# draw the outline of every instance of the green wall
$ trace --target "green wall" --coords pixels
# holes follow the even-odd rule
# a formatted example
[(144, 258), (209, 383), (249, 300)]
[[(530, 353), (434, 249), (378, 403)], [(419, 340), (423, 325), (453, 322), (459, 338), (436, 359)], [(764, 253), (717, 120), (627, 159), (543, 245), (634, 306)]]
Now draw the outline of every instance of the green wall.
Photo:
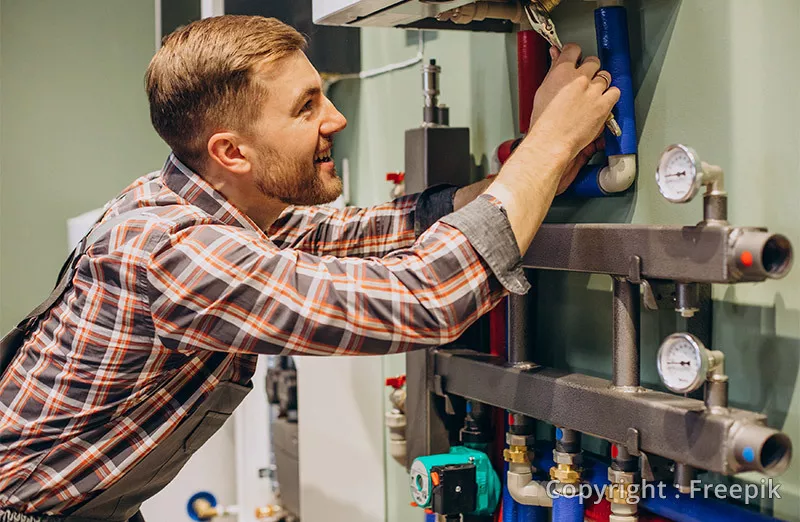
[[(797, 92), (800, 76), (796, 53), (800, 46), (800, 3), (795, 0), (644, 0), (628, 2), (637, 100), (636, 105), (640, 143), (640, 177), (635, 191), (624, 197), (555, 206), (548, 219), (554, 222), (614, 222), (691, 224), (701, 220), (701, 201), (672, 206), (660, 197), (655, 187), (654, 172), (659, 154), (673, 141), (694, 145), (705, 161), (723, 166), (730, 195), (730, 220), (737, 225), (766, 226), (800, 244), (800, 156), (797, 151), (800, 140), (800, 97)], [(800, 448), (800, 268), (783, 280), (714, 288), (714, 347), (726, 353), (733, 405), (767, 413), (771, 425), (783, 428)], [(351, 202), (363, 205), (385, 200), (390, 188), (383, 180), (385, 172), (403, 169), (403, 130), (419, 125), (421, 101), (419, 69), (414, 68), (365, 81), (337, 84), (331, 93), (351, 123), (337, 144), (336, 157), (349, 157), (352, 170)], [(516, 61), (513, 37), (440, 31), (426, 47), (426, 58), (435, 58), (442, 67), (441, 101), (451, 106), (451, 124), (470, 125), (477, 164), (501, 141), (513, 135), (516, 79), (507, 69)], [(603, 376), (610, 376), (610, 279), (604, 276), (533, 273), (539, 305), (537, 345), (543, 359), (551, 364)], [(412, 57), (416, 49), (403, 30), (366, 28), (362, 33), (364, 67), (368, 68)], [(563, 40), (580, 42), (586, 53), (595, 53), (593, 2), (567, 0), (553, 13)], [(656, 386), (655, 352), (662, 337), (682, 327), (675, 314), (669, 312), (643, 313), (643, 381)], [(410, 508), (403, 469), (387, 458), (387, 520), (414, 520), (422, 515)], [(800, 466), (797, 457), (791, 469), (780, 478), (782, 499), (774, 501), (775, 515), (788, 520), (800, 520)], [(385, 376), (403, 373), (403, 357), (389, 357), (384, 366)]]
[(162, 165), (168, 150), (150, 126), (143, 80), (144, 71), (154, 51), (154, 3), (149, 1), (107, 0), (0, 0), (0, 78), (3, 82), (0, 97), (0, 171), (3, 177), (0, 198), (0, 325), (7, 330), (47, 295), (67, 252), (66, 219), (102, 205), (135, 178)]

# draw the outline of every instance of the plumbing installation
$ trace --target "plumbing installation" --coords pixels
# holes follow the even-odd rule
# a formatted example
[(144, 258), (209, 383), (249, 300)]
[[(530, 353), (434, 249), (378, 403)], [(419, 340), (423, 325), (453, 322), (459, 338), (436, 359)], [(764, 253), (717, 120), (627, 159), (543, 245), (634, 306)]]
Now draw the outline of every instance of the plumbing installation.
[[(654, 169), (659, 192), (669, 202), (681, 205), (703, 192), (703, 216), (695, 225), (543, 224), (523, 260), (524, 268), (608, 275), (611, 279), (611, 380), (537, 365), (534, 349), (536, 300), (530, 296), (513, 296), (451, 345), (407, 354), (405, 401), (390, 414), (398, 461), (402, 444), (414, 504), (447, 520), (516, 522), (606, 520), (613, 522), (657, 521), (774, 520), (750, 509), (693, 495), (699, 472), (711, 472), (728, 476), (748, 471), (773, 477), (787, 470), (793, 448), (789, 436), (767, 425), (765, 415), (730, 407), (724, 352), (711, 344), (711, 285), (782, 279), (791, 269), (794, 251), (787, 237), (763, 229), (729, 224), (723, 169), (702, 161), (692, 147), (675, 144), (666, 148)], [(548, 47), (561, 45), (551, 15), (561, 0), (349, 2), (349, 7), (323, 14), (322, 23), (517, 32), (520, 135), (497, 146), (497, 162), (505, 162), (530, 126), (533, 98), (548, 69)], [(630, 191), (637, 177), (637, 140), (627, 12), (622, 0), (599, 0), (594, 15), (598, 56), (622, 94), (605, 131), (605, 159), (584, 169), (564, 198), (612, 197)], [(469, 128), (450, 128), (447, 108), (438, 104), (441, 65), (432, 60), (423, 67), (424, 110), (421, 127), (406, 131), (405, 191), (417, 192), (437, 183), (468, 184), (471, 172)], [(685, 319), (686, 331), (673, 332), (661, 342), (656, 363), (659, 377), (669, 393), (644, 388), (640, 380), (640, 306), (653, 310), (671, 309)], [(585, 452), (586, 440), (603, 441), (607, 455)], [(648, 486), (662, 494), (646, 495)]]

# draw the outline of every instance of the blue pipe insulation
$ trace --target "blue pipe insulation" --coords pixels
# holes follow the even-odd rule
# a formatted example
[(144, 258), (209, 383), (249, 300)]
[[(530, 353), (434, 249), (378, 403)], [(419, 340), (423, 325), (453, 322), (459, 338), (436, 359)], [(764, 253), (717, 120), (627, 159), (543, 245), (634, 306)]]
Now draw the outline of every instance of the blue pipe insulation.
[(584, 506), (581, 498), (578, 494), (574, 496), (555, 496), (553, 499), (552, 518), (552, 522), (584, 522)]
[(524, 505), (525, 504), (518, 504), (517, 511), (518, 515), (517, 522), (547, 522), (549, 519), (548, 509), (544, 507)]
[(582, 198), (600, 197), (607, 195), (600, 186), (599, 181), (599, 173), (605, 165), (586, 165), (580, 172), (568, 190), (568, 195), (575, 197)]
[(665, 486), (663, 498), (645, 498), (641, 500), (641, 506), (648, 511), (662, 517), (679, 522), (728, 522), (733, 521), (756, 522), (774, 522), (779, 520), (726, 502), (701, 497), (702, 492), (695, 493), (695, 498), (681, 494), (673, 486)]
[(506, 480), (508, 469), (508, 463), (505, 463), (504, 470), (503, 485), (502, 508), (502, 522), (518, 522), (518, 510), (519, 504), (514, 500), (509, 491), (508, 486), (508, 481)]
[[(639, 505), (644, 509), (659, 516), (678, 522), (729, 522), (733, 520), (744, 522), (774, 522), (780, 520), (741, 507), (734, 504), (711, 498), (704, 498), (699, 492), (693, 496), (681, 494), (673, 487), (669, 485), (663, 485), (663, 496), (655, 486), (655, 497), (651, 495), (641, 499)], [(608, 465), (597, 460), (584, 457), (583, 480), (595, 488), (601, 488), (608, 483), (607, 476)], [(537, 445), (536, 454), (533, 464), (538, 471), (547, 471), (556, 464), (552, 459), (552, 446)]]
[[(605, 130), (606, 156), (637, 154), (638, 150), (635, 117), (635, 101), (631, 68), (630, 49), (626, 8), (621, 6), (599, 8), (595, 10), (595, 22), (598, 54), (603, 68), (612, 75), (612, 86), (619, 88), (622, 96), (612, 111), (622, 131), (622, 135), (617, 137), (607, 129)], [(583, 168), (572, 185), (568, 194), (574, 197), (600, 197), (609, 195), (600, 188), (598, 177), (599, 173), (605, 165), (591, 165)]]
[(434, 513), (426, 513), (425, 518), (425, 522), (437, 522), (437, 515)]
[(631, 67), (630, 50), (626, 9), (620, 5), (611, 7), (602, 7), (595, 10), (595, 21), (598, 53), (603, 69), (607, 70), (612, 76), (612, 86), (620, 89), (621, 96), (613, 111), (615, 117), (622, 130), (622, 134), (619, 138), (606, 129), (605, 133), (606, 151), (607, 156), (637, 153), (637, 143), (633, 86)]

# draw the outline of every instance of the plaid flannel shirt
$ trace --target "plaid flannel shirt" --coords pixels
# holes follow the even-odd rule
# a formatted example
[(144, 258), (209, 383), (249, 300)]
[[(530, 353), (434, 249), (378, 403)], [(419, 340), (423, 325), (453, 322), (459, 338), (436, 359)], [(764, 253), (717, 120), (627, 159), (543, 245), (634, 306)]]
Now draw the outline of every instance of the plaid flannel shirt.
[(58, 514), (85, 502), (113, 484), (199, 406), (224, 373), (232, 372), (234, 382), (248, 383), (255, 369), (257, 354), (332, 355), (390, 354), (451, 342), (510, 290), (521, 294), (527, 289), (513, 232), (498, 202), (486, 195), (437, 222), (442, 215), (452, 212), (453, 189), (428, 191), (369, 208), (291, 207), (266, 233), (196, 174), (171, 155), (162, 171), (139, 179), (107, 207), (106, 218), (140, 206), (152, 209), (112, 228), (79, 258), (72, 287), (42, 319), (0, 380), (0, 506), (27, 513)]

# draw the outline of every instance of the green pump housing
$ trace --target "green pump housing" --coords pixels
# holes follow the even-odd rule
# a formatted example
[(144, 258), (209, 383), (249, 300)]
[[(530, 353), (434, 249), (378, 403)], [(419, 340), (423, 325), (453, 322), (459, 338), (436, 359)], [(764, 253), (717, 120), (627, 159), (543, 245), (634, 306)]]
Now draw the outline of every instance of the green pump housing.
[(501, 483), (486, 453), (463, 446), (453, 446), (449, 453), (419, 457), (413, 461), (410, 472), (410, 490), (415, 503), (423, 509), (431, 508), (433, 500), (433, 483), (431, 475), (432, 468), (440, 466), (473, 464), (476, 469), (477, 492), (476, 499), (476, 509), (470, 515), (488, 516), (493, 514), (497, 507), (501, 491)]

